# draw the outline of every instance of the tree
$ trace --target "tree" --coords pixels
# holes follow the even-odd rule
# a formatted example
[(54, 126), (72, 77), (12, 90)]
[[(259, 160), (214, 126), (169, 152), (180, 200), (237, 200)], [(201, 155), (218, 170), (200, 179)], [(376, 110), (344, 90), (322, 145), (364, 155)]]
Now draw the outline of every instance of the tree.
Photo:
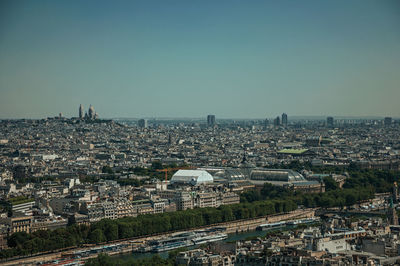
[(345, 203), (346, 201), (346, 206), (350, 206), (355, 204), (356, 202), (356, 196), (354, 194), (350, 193), (351, 194), (347, 194), (345, 198), (346, 199)]
[(249, 190), (251, 191), (246, 191), (241, 194), (241, 201), (244, 202), (252, 202), (256, 201), (261, 200), (260, 193), (258, 191), (254, 190)]
[(90, 233), (89, 236), (89, 241), (92, 243), (98, 243), (105, 242), (106, 239), (104, 235), (102, 230), (100, 229), (96, 229)]
[(161, 162), (159, 161), (154, 161), (153, 163), (152, 161), (152, 165), (151, 168), (156, 170), (163, 169), (163, 166)]
[(7, 244), (8, 244), (9, 247), (20, 247), (22, 248), (26, 242), (30, 239), (30, 236), (25, 232), (19, 232), (12, 234), (8, 240)]
[(107, 222), (105, 226), (104, 234), (107, 241), (110, 241), (118, 239), (118, 226), (116, 222), (115, 221), (107, 220)]
[(329, 177), (324, 177), (323, 179), (325, 186), (326, 191), (335, 190), (339, 188), (338, 184), (336, 182), (332, 177), (328, 176)]
[(112, 169), (110, 166), (103, 166), (102, 169), (102, 173), (111, 174), (109, 175), (114, 174), (113, 170)]

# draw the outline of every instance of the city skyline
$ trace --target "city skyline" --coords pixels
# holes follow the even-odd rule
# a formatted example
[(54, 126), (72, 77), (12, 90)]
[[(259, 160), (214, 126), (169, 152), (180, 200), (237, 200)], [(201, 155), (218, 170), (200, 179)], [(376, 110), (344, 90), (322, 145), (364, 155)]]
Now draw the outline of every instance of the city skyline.
[(0, 5), (0, 265), (238, 265), (400, 265), (400, 109), (397, 104), (400, 97), (400, 1), (352, 0), (254, 1), (232, 0), (170, 1), (94, 0), (1, 0)]
[(336, 1), (332, 3), (309, 1), (298, 3), (283, 1), (278, 2), (204, 1), (196, 3), (183, 1), (142, 3), (119, 1), (114, 4), (104, 1), (88, 1), (84, 3), (56, 1), (1, 1), (0, 7), (0, 119), (17, 118), (41, 118), (55, 116), (60, 113), (67, 117), (77, 116), (75, 107), (82, 103), (92, 103), (103, 118), (134, 117), (140, 118), (157, 117), (202, 117), (213, 113), (218, 118), (271, 118), (286, 112), (289, 116), (378, 117), (400, 117), (397, 101), (400, 96), (400, 54), (398, 47), (400, 40), (398, 11), (400, 6), (397, 1)]
[[(377, 115), (351, 116), (341, 115), (332, 117), (331, 115), (321, 115), (316, 114), (312, 115), (297, 115), (299, 114), (290, 115), (290, 119), (286, 113), (282, 113), (282, 120), (279, 115), (274, 116), (280, 112), (262, 117), (220, 117), (213, 114), (203, 114), (203, 116), (174, 116), (146, 116), (138, 117), (140, 116), (124, 117), (125, 116), (117, 117), (99, 117), (98, 113), (94, 110), (94, 106), (90, 104), (88, 110), (89, 111), (84, 111), (84, 105), (80, 104), (79, 105), (78, 111), (70, 116), (65, 116), (62, 112), (53, 114), (43, 117), (25, 118), (27, 117), (15, 118), (0, 118), (0, 120), (5, 120), (32, 119), (32, 120), (49, 118), (58, 117), (76, 119), (83, 119), (88, 120), (98, 119), (137, 120), (146, 120), (150, 119), (159, 120), (175, 120), (173, 119), (182, 120), (204, 120), (208, 123), (211, 116), (214, 121), (213, 124), (215, 125), (217, 120), (265, 120), (265, 119), (273, 123), (275, 119), (279, 118), (279, 125), (287, 125), (288, 120), (325, 120), (330, 118), (342, 120), (384, 120), (388, 118), (396, 120), (400, 118), (395, 116), (375, 116)], [(283, 123), (284, 120), (283, 117), (286, 116), (286, 123)]]

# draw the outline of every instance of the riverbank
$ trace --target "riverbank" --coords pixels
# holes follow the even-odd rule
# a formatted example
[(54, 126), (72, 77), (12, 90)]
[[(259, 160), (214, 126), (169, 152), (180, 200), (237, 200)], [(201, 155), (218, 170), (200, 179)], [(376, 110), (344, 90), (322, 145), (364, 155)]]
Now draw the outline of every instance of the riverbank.
[[(260, 237), (266, 237), (267, 234), (271, 232), (283, 231), (287, 231), (295, 229), (300, 225), (287, 225), (279, 228), (273, 228), (262, 231), (260, 230), (250, 231), (237, 233), (233, 233), (229, 234), (227, 239), (220, 241), (226, 243), (233, 242), (255, 238)], [(154, 253), (150, 252), (142, 253), (133, 252), (129, 254), (117, 255), (113, 256), (113, 258), (125, 261), (132, 260), (138, 260), (146, 258), (150, 258), (157, 255), (164, 259), (168, 258), (170, 252), (166, 252)], [(185, 248), (188, 250), (196, 249), (200, 245), (196, 245)], [(310, 227), (320, 226), (318, 223), (309, 224)]]
[[(168, 253), (170, 252), (164, 252), (154, 253), (150, 252), (142, 253), (133, 252), (129, 254), (124, 254), (114, 255), (115, 258), (125, 260), (131, 260), (133, 256), (135, 260), (137, 260), (145, 258), (150, 258), (155, 255), (159, 255), (161, 257), (165, 259), (168, 258)], [(231, 242), (240, 240), (244, 240), (248, 238), (255, 237), (263, 237), (266, 235), (267, 231), (246, 231), (248, 232), (233, 233), (228, 235), (228, 238), (222, 241), (223, 242)], [(187, 248), (185, 248), (189, 250), (194, 249), (199, 247), (199, 245), (195, 245)], [(287, 228), (283, 228), (281, 229), (285, 229)]]
[[(189, 230), (183, 230), (178, 232), (194, 231), (201, 229), (210, 229), (216, 227), (225, 227), (228, 234), (236, 234), (244, 232), (254, 231), (258, 226), (267, 222), (275, 222), (293, 219), (306, 218), (314, 217), (316, 209), (300, 209), (287, 213), (270, 215), (257, 218), (222, 223), (215, 225), (206, 226), (198, 228), (193, 228)], [(86, 250), (89, 248), (76, 248), (68, 251), (68, 254), (65, 252), (60, 252), (41, 255), (14, 260), (1, 262), (1, 264), (9, 266), (14, 265), (35, 265), (41, 262), (46, 262), (58, 260), (64, 256), (64, 257), (69, 254), (73, 254), (80, 251)], [(167, 237), (171, 236), (172, 232), (169, 232), (155, 236), (146, 236), (127, 240), (115, 241), (112, 244), (122, 245), (126, 245), (128, 246), (117, 251), (110, 251), (106, 254), (113, 255), (118, 255), (132, 252), (131, 240), (141, 242), (157, 239), (163, 237)], [(86, 260), (93, 257), (95, 257), (99, 254), (94, 254), (81, 259)], [(100, 248), (108, 244), (104, 244), (91, 247), (92, 248)]]

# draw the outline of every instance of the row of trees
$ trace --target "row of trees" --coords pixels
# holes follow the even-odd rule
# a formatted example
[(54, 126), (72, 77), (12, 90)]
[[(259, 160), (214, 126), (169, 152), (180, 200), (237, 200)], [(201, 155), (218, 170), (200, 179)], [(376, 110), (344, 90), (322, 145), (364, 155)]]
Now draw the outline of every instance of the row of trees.
[[(271, 187), (271, 192), (267, 189), (271, 186), (267, 183), (261, 191), (254, 190), (245, 192), (241, 196), (241, 201), (250, 203), (262, 200), (281, 198), (279, 195), (283, 195), (283, 198), (290, 200), (306, 207), (339, 207), (350, 206), (356, 203), (356, 202), (368, 199), (373, 198), (375, 191), (374, 187), (370, 186), (365, 187), (351, 188), (331, 190), (324, 193), (309, 194), (305, 194), (292, 191), (292, 190), (280, 187)], [(269, 191), (264, 195), (263, 191)]]
[(276, 186), (266, 183), (261, 190), (253, 190), (245, 192), (241, 194), (241, 202), (251, 202), (272, 199), (289, 199), (307, 207), (341, 207), (353, 205), (358, 201), (372, 198), (375, 192), (379, 193), (390, 192), (393, 187), (393, 182), (398, 180), (399, 173), (394, 171), (371, 170), (371, 169), (366, 170), (358, 169), (354, 166), (348, 169), (349, 178), (347, 178), (342, 190), (331, 177), (324, 177), (323, 182), (325, 183), (326, 193), (312, 194), (303, 194), (288, 188)]
[(370, 169), (366, 170), (354, 169), (348, 171), (350, 178), (347, 179), (343, 187), (346, 188), (354, 188), (370, 186), (374, 187), (377, 193), (389, 192), (393, 189), (393, 184), (395, 181), (399, 181), (399, 172), (393, 171), (374, 170)]
[(78, 246), (85, 243), (101, 243), (121, 239), (141, 236), (177, 230), (181, 230), (235, 220), (252, 218), (272, 214), (291, 211), (297, 209), (297, 203), (287, 199), (285, 200), (274, 200), (260, 201), (251, 203), (243, 203), (232, 205), (225, 205), (218, 208), (200, 208), (160, 214), (143, 215), (136, 217), (129, 217), (113, 220), (105, 219), (93, 224), (89, 227), (84, 225), (74, 225), (52, 231), (39, 231), (29, 234), (22, 232), (15, 233), (9, 237), (8, 242), (10, 249), (0, 251), (0, 258), (7, 258), (15, 256), (28, 255), (40, 252), (55, 250), (68, 247)]

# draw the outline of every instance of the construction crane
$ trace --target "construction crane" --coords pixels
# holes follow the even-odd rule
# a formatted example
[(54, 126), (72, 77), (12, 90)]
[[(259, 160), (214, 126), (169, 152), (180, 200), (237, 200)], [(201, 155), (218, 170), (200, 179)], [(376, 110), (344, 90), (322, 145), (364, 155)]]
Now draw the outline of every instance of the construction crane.
[(166, 168), (162, 169), (158, 169), (155, 171), (160, 172), (164, 172), (165, 174), (165, 182), (167, 182), (168, 178), (168, 172), (177, 170), (188, 169), (193, 169), (196, 167), (188, 166), (184, 166), (182, 167)]

